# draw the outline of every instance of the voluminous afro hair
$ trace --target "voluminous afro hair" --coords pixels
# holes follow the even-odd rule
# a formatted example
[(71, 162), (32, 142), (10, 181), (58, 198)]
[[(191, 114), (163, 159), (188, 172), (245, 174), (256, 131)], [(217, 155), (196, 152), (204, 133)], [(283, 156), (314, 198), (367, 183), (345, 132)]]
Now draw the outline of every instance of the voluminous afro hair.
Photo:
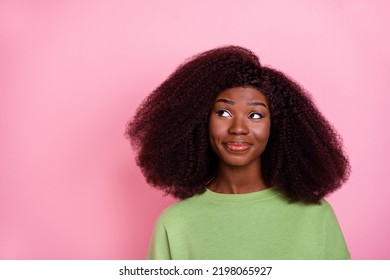
[(292, 202), (317, 203), (326, 195), (337, 189), (348, 179), (350, 171), (349, 162), (343, 151), (341, 139), (334, 129), (318, 110), (307, 93), (296, 83), (282, 73), (271, 68), (262, 66), (255, 54), (245, 48), (234, 46), (227, 46), (204, 52), (193, 57), (180, 66), (156, 89), (145, 99), (127, 126), (126, 134), (137, 153), (137, 163), (149, 184), (163, 190), (177, 198), (184, 199), (203, 192), (206, 186), (216, 175), (218, 161), (210, 146), (208, 134), (208, 117), (216, 96), (225, 89), (236, 87), (252, 87), (261, 91), (268, 99), (271, 115), (271, 129), (269, 141), (262, 157), (263, 178), (268, 185), (274, 186)]

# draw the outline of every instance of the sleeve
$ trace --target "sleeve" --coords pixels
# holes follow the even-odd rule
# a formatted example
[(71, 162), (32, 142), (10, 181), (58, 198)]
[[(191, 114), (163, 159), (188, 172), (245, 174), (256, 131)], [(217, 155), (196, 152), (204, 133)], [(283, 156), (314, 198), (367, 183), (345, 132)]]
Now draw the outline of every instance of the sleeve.
[(332, 208), (326, 200), (325, 202), (328, 206), (328, 210), (325, 217), (326, 218), (325, 222), (326, 242), (326, 249), (325, 247), (327, 259), (334, 260), (347, 260), (351, 259), (350, 254), (337, 218)]
[(148, 251), (147, 258), (149, 260), (172, 260), (169, 245), (169, 241), (166, 228), (163, 223), (161, 217), (157, 220), (157, 221), (154, 228)]

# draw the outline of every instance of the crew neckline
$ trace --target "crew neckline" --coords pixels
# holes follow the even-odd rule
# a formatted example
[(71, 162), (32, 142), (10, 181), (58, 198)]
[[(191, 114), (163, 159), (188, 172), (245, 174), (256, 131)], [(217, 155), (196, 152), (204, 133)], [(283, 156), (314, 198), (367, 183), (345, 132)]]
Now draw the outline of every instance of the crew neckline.
[(270, 199), (279, 195), (280, 193), (274, 188), (276, 187), (269, 187), (269, 188), (254, 192), (247, 193), (241, 194), (227, 194), (214, 192), (207, 188), (204, 194), (204, 197), (210, 200), (212, 200), (220, 202), (248, 202), (253, 201)]

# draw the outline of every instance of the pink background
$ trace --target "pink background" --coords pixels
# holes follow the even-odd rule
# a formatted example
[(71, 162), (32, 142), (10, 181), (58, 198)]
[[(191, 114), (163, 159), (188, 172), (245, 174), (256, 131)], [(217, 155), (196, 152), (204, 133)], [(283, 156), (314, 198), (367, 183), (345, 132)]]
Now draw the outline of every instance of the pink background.
[(312, 1), (308, 0), (282, 1), (140, 1), (79, 1), (42, 1), (1, 0), (0, 8), (0, 259), (144, 259), (154, 221), (160, 211), (175, 201), (147, 186), (135, 163), (131, 147), (123, 135), (126, 123), (144, 97), (162, 81), (186, 58), (201, 51), (227, 44), (235, 44), (250, 48), (259, 55), (262, 62), (284, 71), (305, 86), (313, 95), (319, 107), (343, 137), (353, 170), (351, 178), (345, 186), (329, 198), (337, 214), (351, 252), (354, 259), (390, 259), (389, 186), (390, 144), (389, 115), (390, 61), (389, 14), (390, 6), (387, 1)]

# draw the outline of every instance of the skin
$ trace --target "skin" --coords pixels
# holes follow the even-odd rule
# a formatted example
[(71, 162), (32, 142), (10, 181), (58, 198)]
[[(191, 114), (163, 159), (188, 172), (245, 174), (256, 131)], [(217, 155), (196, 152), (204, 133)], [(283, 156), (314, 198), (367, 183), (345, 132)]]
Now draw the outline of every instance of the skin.
[(253, 192), (262, 190), (268, 187), (264, 182), (261, 170), (261, 155), (265, 150), (268, 140), (270, 132), (270, 118), (269, 105), (266, 98), (259, 90), (252, 88), (237, 87), (223, 90), (216, 98), (210, 113), (209, 122), (209, 139), (212, 147), (219, 159), (217, 176), (208, 187), (214, 192), (230, 194), (239, 194)]

